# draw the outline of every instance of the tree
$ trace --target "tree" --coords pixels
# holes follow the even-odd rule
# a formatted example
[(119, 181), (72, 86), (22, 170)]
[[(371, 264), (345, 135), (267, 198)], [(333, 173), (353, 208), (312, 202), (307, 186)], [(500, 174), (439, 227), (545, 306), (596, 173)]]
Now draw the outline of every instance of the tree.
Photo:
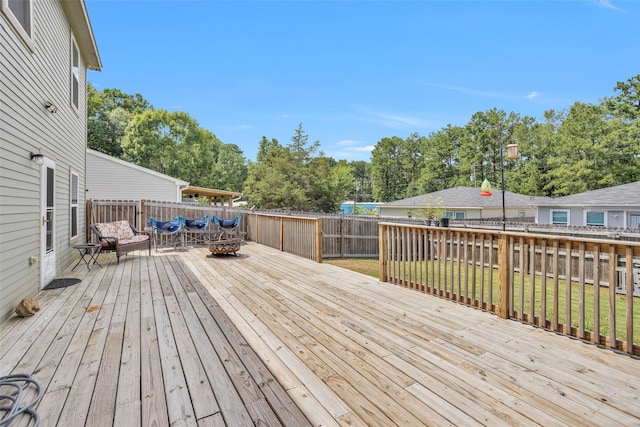
[[(423, 165), (418, 180), (419, 195), (449, 188), (456, 185), (461, 167), (459, 157), (460, 146), (464, 132), (463, 128), (448, 125), (447, 127), (440, 131), (433, 133), (422, 140), (422, 151), (424, 156)], [(469, 163), (473, 164), (473, 160)], [(469, 169), (473, 168), (469, 165)]]
[(118, 158), (122, 157), (122, 149), (121, 144), (124, 137), (126, 127), (131, 119), (137, 114), (153, 108), (140, 94), (130, 95), (124, 93), (117, 89), (106, 89), (100, 92), (88, 82), (88, 111), (87, 134), (87, 146), (93, 149)]
[(348, 164), (352, 171), (352, 175), (355, 181), (354, 187), (351, 190), (347, 197), (361, 202), (370, 202), (374, 201), (373, 196), (371, 170), (371, 163), (364, 161), (353, 161), (348, 163)]
[(549, 161), (550, 168), (548, 174), (551, 179), (547, 185), (547, 190), (554, 196), (560, 196), (579, 193), (619, 184), (616, 168), (615, 151), (616, 141), (612, 139), (612, 128), (616, 125), (606, 118), (606, 109), (601, 105), (586, 104), (577, 102), (570, 108), (568, 115), (559, 127), (557, 133), (551, 138), (553, 154)]
[(640, 74), (629, 79), (625, 82), (618, 82), (614, 88), (614, 90), (621, 92), (614, 97), (605, 99), (605, 105), (611, 112), (617, 116), (622, 117), (637, 124), (640, 124)]
[(218, 189), (230, 191), (243, 192), (244, 182), (247, 178), (247, 165), (241, 149), (236, 144), (221, 144), (217, 159), (214, 164), (212, 178), (211, 187)]
[(214, 156), (219, 150), (220, 143), (213, 134), (200, 128), (197, 122), (186, 113), (178, 112), (169, 113), (165, 110), (146, 110), (133, 118), (127, 127), (122, 145), (124, 159), (139, 165), (187, 181), (196, 186), (210, 186), (212, 179)]
[(372, 153), (372, 182), (374, 199), (381, 202), (387, 202), (402, 199), (406, 193), (407, 183), (403, 178), (401, 148), (404, 142), (400, 137), (393, 137), (391, 138), (384, 138), (377, 143)]
[(249, 204), (265, 209), (289, 209), (299, 211), (313, 211), (336, 212), (349, 191), (354, 185), (351, 169), (344, 161), (338, 163), (318, 152), (319, 142), (310, 143), (301, 123), (296, 129), (289, 145), (283, 148), (276, 140), (269, 141), (265, 136), (261, 140), (256, 163), (250, 164), (244, 192)]

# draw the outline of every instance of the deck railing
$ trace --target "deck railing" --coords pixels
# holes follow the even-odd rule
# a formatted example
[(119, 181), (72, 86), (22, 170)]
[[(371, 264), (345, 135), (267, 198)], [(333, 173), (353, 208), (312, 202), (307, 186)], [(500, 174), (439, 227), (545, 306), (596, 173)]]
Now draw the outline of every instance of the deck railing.
[(640, 243), (611, 240), (602, 240), (457, 228), (441, 228), (390, 223), (379, 223), (380, 280), (422, 291), (498, 314), (501, 318), (511, 318), (632, 354), (640, 354)]
[(320, 262), (323, 256), (321, 230), (322, 220), (317, 218), (255, 213), (249, 215), (248, 226), (248, 234), (253, 241), (290, 253)]

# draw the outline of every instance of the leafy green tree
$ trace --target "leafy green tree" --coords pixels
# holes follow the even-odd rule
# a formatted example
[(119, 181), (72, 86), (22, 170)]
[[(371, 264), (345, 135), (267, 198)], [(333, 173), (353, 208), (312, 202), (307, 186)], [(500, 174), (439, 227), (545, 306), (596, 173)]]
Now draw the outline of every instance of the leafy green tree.
[(613, 90), (619, 91), (619, 94), (614, 97), (609, 98), (605, 100), (605, 105), (611, 112), (617, 116), (625, 118), (640, 125), (640, 74), (629, 79), (625, 82), (618, 82)]
[(354, 184), (351, 168), (344, 162), (338, 162), (318, 152), (320, 142), (308, 143), (308, 136), (301, 125), (296, 129), (289, 145), (283, 148), (275, 139), (270, 141), (265, 137), (261, 139), (256, 163), (250, 163), (244, 193), (249, 204), (265, 209), (289, 209), (299, 211), (313, 211), (336, 212), (348, 192)]
[(236, 144), (221, 144), (217, 158), (214, 164), (211, 184), (212, 188), (230, 191), (243, 192), (244, 182), (247, 178), (247, 165), (241, 149)]
[(220, 143), (211, 132), (201, 129), (196, 121), (187, 114), (180, 112), (169, 113), (165, 110), (146, 110), (133, 118), (127, 127), (122, 144), (124, 158), (141, 166), (178, 178), (185, 180), (196, 186), (209, 186), (212, 182), (213, 167), (215, 155), (219, 150)]
[[(456, 185), (460, 169), (464, 169), (466, 165), (460, 165), (459, 155), (464, 129), (459, 127), (449, 125), (441, 131), (430, 134), (429, 137), (423, 139), (421, 148), (424, 157), (423, 164), (418, 180), (419, 195), (449, 188)], [(473, 159), (467, 163), (473, 164)]]
[(373, 196), (371, 169), (371, 164), (366, 161), (353, 161), (348, 163), (352, 171), (352, 174), (355, 181), (355, 185), (348, 194), (347, 198), (361, 202), (370, 202), (374, 201)]
[(587, 104), (576, 102), (571, 108), (551, 141), (553, 145), (553, 157), (550, 158), (548, 175), (551, 179), (546, 188), (553, 196), (560, 196), (593, 190), (618, 184), (616, 173), (615, 149), (616, 141), (612, 139), (612, 128), (616, 125), (611, 121), (607, 119), (606, 110), (602, 105)]
[(131, 119), (137, 114), (154, 107), (139, 94), (129, 95), (117, 89), (106, 89), (98, 92), (89, 82), (88, 87), (88, 103), (87, 146), (93, 149), (118, 158), (122, 157), (122, 149), (121, 144), (125, 134), (126, 127)]
[(387, 202), (402, 199), (406, 193), (407, 183), (404, 178), (402, 157), (401, 152), (404, 141), (398, 137), (384, 138), (377, 143), (372, 153), (372, 183), (374, 199), (381, 202)]
[(403, 180), (406, 184), (406, 188), (404, 192), (404, 197), (411, 197), (420, 194), (420, 190), (418, 184), (424, 161), (422, 149), (424, 145), (425, 138), (415, 133), (413, 133), (403, 141), (400, 147), (400, 159), (402, 166), (403, 176)]

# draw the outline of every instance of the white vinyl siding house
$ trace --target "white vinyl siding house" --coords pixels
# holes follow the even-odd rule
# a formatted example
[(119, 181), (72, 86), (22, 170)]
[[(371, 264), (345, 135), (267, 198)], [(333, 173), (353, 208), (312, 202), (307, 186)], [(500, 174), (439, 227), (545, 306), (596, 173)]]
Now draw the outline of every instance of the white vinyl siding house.
[(537, 206), (537, 222), (541, 224), (559, 224), (571, 226), (581, 226), (615, 228), (637, 230), (640, 226), (640, 181), (562, 197), (541, 199)]
[(182, 190), (188, 188), (188, 182), (124, 161), (91, 149), (87, 149), (87, 175), (86, 196), (87, 200), (148, 200), (172, 202), (180, 202), (182, 198)]
[[(84, 240), (84, 189), (87, 123), (86, 98), (86, 72), (88, 68), (100, 70), (101, 64), (84, 1), (32, 1), (0, 0), (0, 245), (0, 320), (9, 316), (21, 299), (34, 294), (74, 260), (78, 253), (71, 246)], [(78, 44), (78, 109), (72, 109), (70, 68), (74, 38)], [(71, 172), (78, 176), (78, 198), (76, 206), (78, 235), (72, 236)], [(25, 7), (29, 24), (26, 29), (16, 23), (22, 19), (13, 7)], [(36, 164), (31, 158), (31, 153), (42, 155), (42, 165)]]

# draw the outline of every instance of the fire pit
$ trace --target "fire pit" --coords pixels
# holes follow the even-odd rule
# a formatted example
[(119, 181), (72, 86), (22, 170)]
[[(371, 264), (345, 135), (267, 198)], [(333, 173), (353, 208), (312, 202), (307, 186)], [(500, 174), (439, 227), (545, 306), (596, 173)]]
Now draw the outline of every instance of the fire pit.
[(236, 256), (236, 252), (240, 250), (241, 239), (223, 239), (221, 240), (211, 240), (207, 242), (209, 249), (212, 254), (227, 254), (232, 253)]

